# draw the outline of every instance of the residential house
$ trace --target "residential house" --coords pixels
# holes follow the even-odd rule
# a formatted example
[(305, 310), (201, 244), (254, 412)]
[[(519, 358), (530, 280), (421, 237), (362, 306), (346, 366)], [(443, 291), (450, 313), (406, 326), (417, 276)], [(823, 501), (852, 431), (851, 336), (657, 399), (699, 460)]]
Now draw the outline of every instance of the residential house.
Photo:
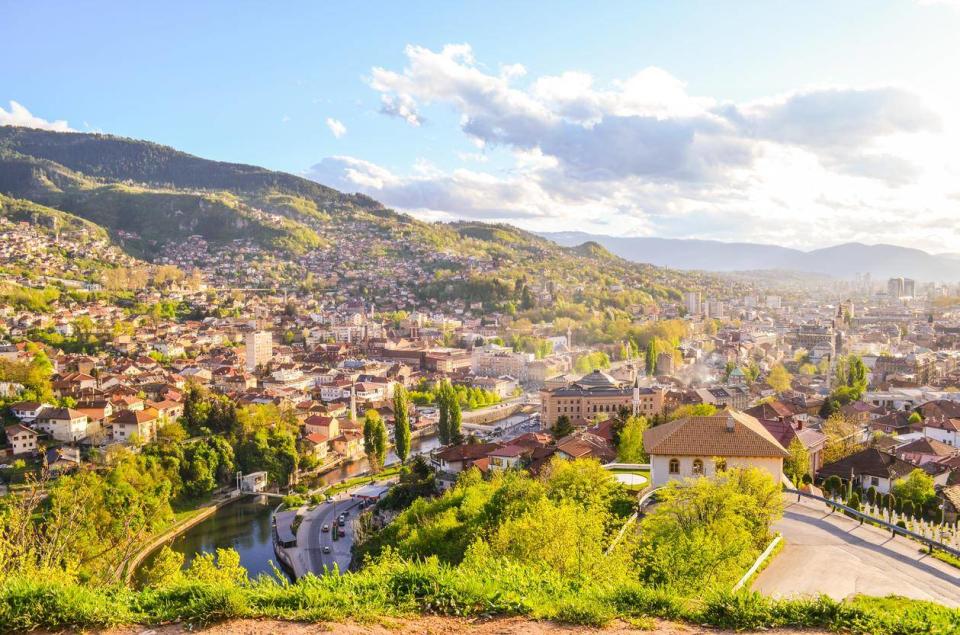
[(954, 447), (960, 447), (960, 418), (930, 417), (923, 420), (923, 435)]
[(34, 421), (42, 410), (54, 407), (50, 404), (34, 401), (23, 401), (11, 405), (10, 408), (13, 415), (22, 422), (27, 423)]
[(820, 480), (835, 476), (848, 483), (852, 478), (856, 485), (863, 489), (874, 487), (878, 492), (886, 494), (890, 492), (895, 481), (910, 474), (917, 466), (894, 455), (876, 448), (867, 448), (837, 461), (823, 466), (817, 475)]
[(136, 434), (140, 441), (145, 443), (155, 440), (159, 422), (159, 412), (151, 407), (143, 410), (123, 410), (112, 419), (112, 437), (115, 442), (122, 443), (129, 442)]
[(63, 446), (48, 449), (43, 458), (48, 471), (60, 473), (74, 470), (79, 468), (81, 463), (80, 452), (79, 448)]
[(779, 483), (782, 479), (783, 459), (789, 456), (787, 451), (756, 418), (736, 410), (729, 410), (713, 416), (697, 416), (685, 417), (644, 431), (644, 446), (650, 456), (652, 485), (658, 486), (673, 480), (714, 474), (718, 470), (743, 467), (757, 467), (767, 472)]
[(915, 465), (922, 466), (929, 462), (938, 461), (956, 455), (960, 452), (957, 447), (951, 446), (931, 438), (924, 437), (898, 447), (894, 450), (894, 454), (898, 457)]
[(39, 434), (34, 430), (22, 424), (14, 424), (5, 428), (7, 441), (10, 446), (12, 456), (18, 456), (28, 454), (35, 454), (38, 450), (38, 442)]
[(88, 436), (89, 419), (85, 414), (77, 410), (69, 408), (45, 408), (36, 417), (36, 428), (48, 434), (54, 439), (65, 442), (75, 442)]

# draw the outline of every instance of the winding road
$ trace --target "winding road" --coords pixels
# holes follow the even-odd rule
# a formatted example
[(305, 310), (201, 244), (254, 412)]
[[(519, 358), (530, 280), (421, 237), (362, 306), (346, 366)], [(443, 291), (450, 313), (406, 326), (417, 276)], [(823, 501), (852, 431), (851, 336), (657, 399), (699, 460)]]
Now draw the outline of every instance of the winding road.
[(951, 607), (960, 606), (960, 570), (920, 552), (921, 545), (904, 537), (891, 537), (890, 533), (869, 525), (860, 525), (857, 521), (837, 513), (830, 513), (825, 504), (810, 500), (797, 502), (795, 496), (786, 496), (784, 517), (773, 526), (785, 539), (784, 548), (755, 580), (752, 588), (769, 596), (782, 597), (825, 594), (837, 600), (856, 594), (883, 596), (894, 594), (916, 599), (933, 601)]

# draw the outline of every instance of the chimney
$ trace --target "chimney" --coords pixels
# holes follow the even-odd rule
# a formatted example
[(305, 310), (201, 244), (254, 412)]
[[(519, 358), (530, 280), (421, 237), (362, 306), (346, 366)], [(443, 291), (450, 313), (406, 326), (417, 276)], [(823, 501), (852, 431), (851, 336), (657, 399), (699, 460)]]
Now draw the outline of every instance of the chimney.
[(726, 428), (727, 432), (734, 432), (735, 426), (735, 421), (731, 414), (727, 416), (726, 423)]

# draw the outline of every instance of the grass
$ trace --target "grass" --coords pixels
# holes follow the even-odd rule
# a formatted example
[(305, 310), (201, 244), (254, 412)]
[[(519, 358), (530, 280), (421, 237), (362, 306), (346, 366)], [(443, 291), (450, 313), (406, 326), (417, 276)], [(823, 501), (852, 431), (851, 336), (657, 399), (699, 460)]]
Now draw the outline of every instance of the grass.
[[(960, 559), (948, 553), (935, 549), (934, 549), (932, 554), (928, 554), (934, 558), (959, 569), (960, 569)], [(921, 549), (920, 553), (928, 553), (928, 549)]]
[(615, 468), (608, 471), (614, 474), (632, 474), (644, 477), (647, 481), (642, 485), (637, 485), (633, 486), (624, 484), (624, 487), (631, 491), (640, 491), (648, 487), (651, 482), (651, 478), (649, 470), (631, 469), (619, 469)]
[(310, 575), (293, 585), (264, 577), (245, 585), (222, 580), (184, 580), (166, 586), (135, 591), (127, 587), (84, 586), (48, 576), (12, 577), (0, 582), (0, 632), (20, 632), (37, 629), (91, 629), (126, 624), (152, 625), (176, 620), (191, 626), (237, 618), (273, 618), (304, 621), (380, 620), (384, 618), (428, 614), (474, 617), (499, 615), (546, 619), (570, 624), (602, 626), (617, 618), (632, 623), (659, 618), (729, 629), (810, 628), (879, 635), (955, 633), (960, 629), (960, 611), (931, 603), (897, 597), (877, 598), (857, 597), (839, 602), (825, 597), (779, 601), (748, 591), (715, 591), (692, 597), (630, 581), (617, 583), (601, 580), (571, 580), (535, 569), (501, 562), (478, 567), (440, 565), (435, 559), (412, 562), (391, 557), (370, 565), (359, 573), (318, 578)]
[(325, 495), (333, 496), (347, 490), (373, 482), (383, 480), (395, 476), (400, 473), (402, 465), (398, 464), (393, 466), (387, 467), (375, 474), (354, 477), (328, 487), (324, 492)]
[(783, 549), (786, 541), (781, 537), (780, 541), (775, 546), (769, 555), (744, 583), (743, 588), (746, 589), (750, 589), (757, 578), (770, 564), (774, 559)]

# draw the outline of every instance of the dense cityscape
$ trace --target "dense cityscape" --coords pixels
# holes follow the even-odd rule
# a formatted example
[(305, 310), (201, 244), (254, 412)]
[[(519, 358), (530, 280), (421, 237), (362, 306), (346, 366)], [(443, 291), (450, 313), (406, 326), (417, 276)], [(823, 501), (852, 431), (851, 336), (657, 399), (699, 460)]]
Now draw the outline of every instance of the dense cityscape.
[(352, 634), (767, 633), (906, 635), (960, 633), (960, 215), (956, 65), (960, 13), (954, 1), (764, 3), (370, 3), (135, 3), (0, 2), (0, 39), (13, 54), (0, 57), (0, 570), (0, 633), (104, 632), (117, 635), (348, 633)]

